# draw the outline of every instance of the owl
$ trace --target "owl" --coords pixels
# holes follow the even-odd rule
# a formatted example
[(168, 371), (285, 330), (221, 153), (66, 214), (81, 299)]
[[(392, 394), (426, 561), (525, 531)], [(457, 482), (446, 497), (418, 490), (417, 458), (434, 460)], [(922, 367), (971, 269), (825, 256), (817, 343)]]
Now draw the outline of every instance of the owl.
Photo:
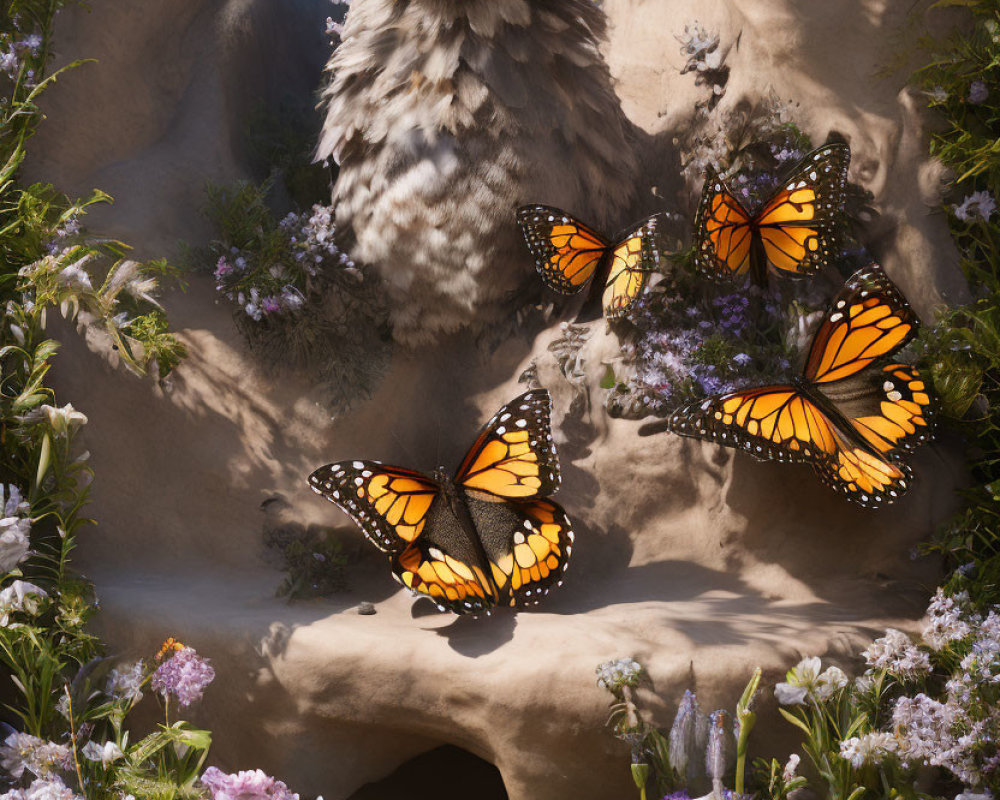
[(328, 63), (329, 80), (323, 94), (326, 116), (316, 156), (335, 159), (340, 168), (333, 192), (337, 223), (354, 260), (374, 266), (384, 281), (395, 339), (406, 346), (422, 345), (458, 331), (475, 331), (510, 316), (512, 297), (532, 277), (533, 267), (520, 239), (514, 209), (526, 202), (544, 202), (571, 210), (598, 224), (615, 221), (633, 201), (636, 166), (631, 128), (622, 111), (600, 49), (607, 25), (602, 11), (590, 0), (353, 0), (346, 18), (340, 43)]

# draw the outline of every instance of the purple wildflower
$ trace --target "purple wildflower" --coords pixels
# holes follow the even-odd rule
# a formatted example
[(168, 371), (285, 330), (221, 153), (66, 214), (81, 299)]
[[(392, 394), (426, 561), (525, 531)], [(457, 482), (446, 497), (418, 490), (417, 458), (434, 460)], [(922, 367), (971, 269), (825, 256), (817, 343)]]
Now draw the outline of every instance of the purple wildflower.
[(157, 668), (152, 679), (152, 688), (163, 696), (174, 695), (182, 706), (187, 706), (201, 698), (203, 691), (215, 676), (215, 672), (206, 659), (201, 658), (192, 647), (183, 647)]
[(282, 306), (278, 298), (274, 296), (263, 297), (261, 301), (261, 307), (264, 313), (269, 314), (279, 313), (282, 309)]
[(716, 366), (712, 364), (699, 364), (691, 368), (691, 372), (692, 376), (705, 395), (712, 395), (727, 391), (729, 391), (734, 388), (729, 382), (718, 376)]
[(706, 774), (715, 782), (722, 780), (735, 756), (735, 742), (731, 717), (725, 710), (715, 710), (710, 716), (710, 724), (708, 744), (706, 752)]
[(226, 260), (225, 256), (221, 256), (218, 260), (214, 275), (216, 279), (220, 279), (225, 276), (233, 272), (233, 266)]
[(719, 310), (721, 318), (720, 325), (722, 332), (733, 336), (741, 336), (749, 326), (749, 320), (747, 316), (747, 311), (749, 307), (749, 300), (744, 294), (734, 293), (715, 298), (712, 305)]
[(977, 105), (983, 103), (988, 97), (989, 91), (984, 81), (980, 80), (976, 80), (971, 83), (969, 90), (968, 99), (969, 103)]
[(690, 796), (686, 790), (681, 790), (676, 792), (665, 795), (661, 800), (691, 800)]
[(750, 364), (753, 360), (751, 356), (745, 353), (740, 353), (733, 357), (733, 362), (740, 366), (746, 366)]
[(299, 800), (299, 795), (290, 791), (284, 782), (274, 779), (260, 770), (250, 770), (227, 774), (215, 767), (209, 767), (202, 775), (201, 782), (210, 791), (212, 800)]

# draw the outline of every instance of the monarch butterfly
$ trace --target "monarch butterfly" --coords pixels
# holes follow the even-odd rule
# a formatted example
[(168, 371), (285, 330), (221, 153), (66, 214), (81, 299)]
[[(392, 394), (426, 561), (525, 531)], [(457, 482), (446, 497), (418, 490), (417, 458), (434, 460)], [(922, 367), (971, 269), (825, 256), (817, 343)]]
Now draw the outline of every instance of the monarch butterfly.
[(559, 209), (542, 205), (529, 205), (518, 208), (517, 219), (527, 245), (535, 260), (538, 272), (548, 287), (562, 294), (577, 294), (597, 275), (603, 280), (602, 303), (605, 316), (610, 319), (622, 318), (642, 292), (649, 272), (659, 264), (660, 255), (656, 240), (656, 226), (662, 215), (649, 217), (612, 243), (603, 235)]
[(805, 276), (817, 273), (837, 251), (837, 216), (844, 202), (851, 149), (846, 144), (834, 143), (825, 145), (806, 155), (794, 168), (791, 175), (754, 214), (748, 211), (725, 181), (709, 169), (695, 221), (695, 266), (702, 273), (712, 277), (743, 276), (749, 273), (756, 283), (763, 284), (769, 268), (785, 276)]
[(545, 389), (526, 392), (501, 408), (483, 428), (453, 478), (441, 467), (432, 476), (374, 461), (347, 461), (324, 465), (309, 476), (310, 487), (349, 514), (375, 546), (389, 555), (393, 577), (413, 591), (430, 597), (441, 609), (460, 614), (487, 612), (497, 605), (522, 606), (538, 602), (552, 586), (560, 584), (571, 553), (574, 534), (565, 510), (548, 498), (560, 484), (559, 464), (550, 429), (551, 399)]
[(892, 502), (906, 491), (912, 478), (901, 452), (929, 439), (933, 404), (924, 379), (912, 366), (892, 362), (879, 367), (876, 362), (900, 350), (915, 334), (919, 322), (900, 293), (876, 264), (857, 271), (835, 298), (813, 340), (802, 375), (787, 385), (766, 386), (717, 395), (679, 410), (669, 417), (665, 427), (681, 435), (706, 439), (744, 451), (760, 459), (811, 463), (824, 482), (857, 504), (871, 508)]

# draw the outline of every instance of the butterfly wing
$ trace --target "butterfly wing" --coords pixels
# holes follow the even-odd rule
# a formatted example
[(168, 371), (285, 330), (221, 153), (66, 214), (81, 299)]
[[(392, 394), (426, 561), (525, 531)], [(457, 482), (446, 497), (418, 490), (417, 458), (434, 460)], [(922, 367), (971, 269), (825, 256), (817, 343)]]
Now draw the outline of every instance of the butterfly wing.
[(858, 443), (853, 436), (841, 429), (841, 421), (833, 419), (805, 396), (789, 385), (749, 390), (719, 396), (679, 411), (670, 418), (667, 426), (677, 434), (706, 439), (747, 452), (759, 459), (811, 463), (822, 481), (852, 501), (870, 508), (891, 502), (904, 493), (910, 482), (909, 467), (889, 455), (881, 455)]
[(745, 275), (750, 269), (753, 244), (753, 231), (750, 217), (720, 177), (710, 170), (707, 176), (695, 221), (695, 242), (696, 248), (694, 262), (697, 269), (707, 276), (716, 278)]
[(804, 372), (808, 380), (819, 385), (835, 383), (862, 371), (878, 359), (892, 354), (907, 344), (917, 332), (918, 321), (905, 299), (879, 266), (873, 265), (857, 270), (847, 282), (832, 304), (812, 343)]
[(494, 582), (499, 591), (501, 605), (522, 606), (536, 603), (554, 586), (560, 584), (571, 554), (574, 537), (571, 523), (562, 507), (548, 499), (520, 502), (497, 503), (468, 498), (468, 506), (488, 558)]
[(906, 492), (911, 482), (911, 471), (907, 464), (890, 456), (878, 455), (847, 440), (840, 432), (836, 430), (837, 440), (837, 450), (831, 458), (814, 463), (814, 468), (822, 481), (846, 498), (866, 508), (876, 508), (892, 502)]
[(890, 363), (880, 369), (865, 371), (837, 386), (838, 394), (830, 393), (830, 398), (856, 431), (878, 453), (889, 454), (899, 450), (908, 450), (930, 439), (935, 405), (923, 378), (915, 368), (907, 364)]
[(618, 319), (625, 315), (639, 296), (646, 284), (649, 272), (659, 264), (660, 256), (656, 241), (656, 226), (662, 215), (653, 215), (618, 242), (611, 251), (610, 266), (604, 289), (602, 302), (605, 316), (610, 319)]
[(563, 294), (576, 294), (586, 285), (608, 252), (609, 244), (599, 233), (560, 209), (542, 205), (521, 206), (517, 211), (517, 220), (540, 275), (548, 287)]
[(455, 483), (465, 489), (477, 491), (498, 499), (527, 500), (552, 494), (558, 488), (560, 481), (558, 460), (550, 429), (551, 401), (548, 391), (542, 389), (526, 392), (501, 408), (484, 427), (456, 473)]
[(418, 472), (382, 464), (376, 461), (345, 461), (326, 465), (313, 472), (308, 478), (311, 489), (337, 505), (356, 522), (370, 541), (383, 552), (398, 553), (419, 538), (426, 527), (431, 506), (440, 493), (440, 488), (434, 480)]
[(806, 155), (755, 218), (763, 250), (769, 264), (781, 273), (797, 276), (814, 274), (838, 253), (838, 218), (844, 203), (851, 149), (846, 144), (834, 143), (819, 148)]
[(491, 568), (480, 546), (470, 538), (470, 534), (452, 512), (443, 496), (439, 496), (431, 506), (424, 534), (413, 541), (406, 548), (392, 556), (391, 566), (393, 574), (399, 582), (416, 593), (429, 597), (440, 607), (458, 614), (476, 614), (493, 608), (500, 600), (500, 593), (489, 575)]
[(819, 408), (795, 387), (788, 385), (776, 385), (722, 394), (680, 409), (668, 419), (668, 429), (680, 435), (704, 439), (742, 450), (759, 459), (792, 462), (811, 461), (832, 456), (836, 450), (835, 423)]

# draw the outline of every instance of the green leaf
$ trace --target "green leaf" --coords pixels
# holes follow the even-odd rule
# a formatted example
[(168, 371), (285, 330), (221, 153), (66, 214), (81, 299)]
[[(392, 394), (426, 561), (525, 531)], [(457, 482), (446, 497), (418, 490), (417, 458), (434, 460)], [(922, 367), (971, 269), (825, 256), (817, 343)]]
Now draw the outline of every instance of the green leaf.
[(783, 708), (779, 708), (778, 710), (785, 719), (789, 722), (802, 730), (807, 736), (812, 737), (812, 732), (809, 726), (802, 720), (789, 712)]
[(36, 488), (40, 486), (51, 464), (51, 456), (52, 444), (50, 436), (47, 431), (43, 437), (39, 455), (38, 465), (36, 470), (35, 483)]

